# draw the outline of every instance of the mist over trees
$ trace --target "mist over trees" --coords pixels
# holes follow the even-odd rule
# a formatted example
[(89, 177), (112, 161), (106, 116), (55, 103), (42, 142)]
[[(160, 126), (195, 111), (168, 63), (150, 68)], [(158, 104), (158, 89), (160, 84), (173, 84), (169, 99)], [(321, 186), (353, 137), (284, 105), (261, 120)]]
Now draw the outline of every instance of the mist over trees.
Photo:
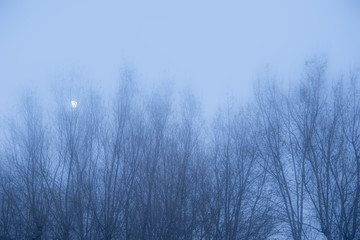
[(56, 93), (56, 107), (47, 115), (34, 95), (25, 95), (17, 118), (9, 121), (0, 149), (0, 239), (80, 239), (213, 240), (309, 239), (346, 240), (360, 240), (360, 88), (356, 74), (332, 82), (326, 76), (326, 64), (316, 61), (307, 64), (303, 79), (296, 87), (284, 90), (274, 82), (265, 82), (255, 91), (255, 101), (242, 108), (229, 101), (212, 120), (204, 121), (199, 103), (191, 93), (184, 93), (177, 102), (167, 88), (155, 90), (151, 95), (144, 95), (137, 87), (131, 73), (124, 72), (117, 91), (110, 104), (105, 104), (97, 90), (86, 90), (78, 100), (77, 108), (71, 107), (66, 91)]

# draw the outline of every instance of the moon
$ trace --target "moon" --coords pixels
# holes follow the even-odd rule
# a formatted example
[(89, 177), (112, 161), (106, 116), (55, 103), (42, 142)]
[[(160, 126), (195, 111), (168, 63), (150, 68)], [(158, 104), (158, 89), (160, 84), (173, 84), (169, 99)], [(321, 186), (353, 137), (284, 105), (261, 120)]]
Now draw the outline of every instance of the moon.
[(76, 108), (78, 103), (76, 102), (78, 101), (72, 100), (71, 102), (71, 106), (72, 108)]

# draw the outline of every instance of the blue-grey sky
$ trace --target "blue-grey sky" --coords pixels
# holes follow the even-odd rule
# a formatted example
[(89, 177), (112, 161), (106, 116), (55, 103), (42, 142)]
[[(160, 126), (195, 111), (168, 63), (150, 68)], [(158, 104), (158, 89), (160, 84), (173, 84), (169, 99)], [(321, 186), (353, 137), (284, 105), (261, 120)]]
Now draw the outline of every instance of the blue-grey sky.
[(71, 74), (92, 81), (106, 92), (113, 90), (122, 68), (129, 67), (135, 71), (137, 79), (146, 87), (165, 80), (173, 81), (180, 89), (184, 87), (191, 88), (201, 98), (205, 112), (212, 112), (228, 93), (245, 101), (252, 93), (252, 88), (258, 74), (269, 68), (285, 81), (298, 78), (305, 61), (315, 56), (327, 57), (329, 67), (334, 73), (338, 74), (360, 66), (360, 2), (355, 0), (263, 0), (233, 1), (189, 0), (175, 1), (155, 0), (151, 1), (91, 0), (0, 0), (0, 113), (4, 113), (14, 106), (13, 102), (17, 100), (24, 88), (33, 88), (39, 91), (48, 90), (51, 83)]

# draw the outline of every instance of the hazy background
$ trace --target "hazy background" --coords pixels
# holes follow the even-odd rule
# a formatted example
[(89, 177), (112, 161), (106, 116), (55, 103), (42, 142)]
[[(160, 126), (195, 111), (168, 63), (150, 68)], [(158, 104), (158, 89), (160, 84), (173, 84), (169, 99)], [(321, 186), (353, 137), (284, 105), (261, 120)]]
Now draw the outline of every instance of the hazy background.
[[(49, 91), (51, 84), (73, 76), (71, 81), (89, 81), (100, 87), (105, 94), (112, 91), (123, 69), (128, 68), (134, 70), (135, 76), (146, 88), (163, 81), (173, 81), (179, 90), (188, 86), (202, 101), (205, 112), (212, 113), (228, 93), (245, 102), (252, 94), (252, 88), (258, 76), (269, 70), (284, 81), (296, 81), (300, 76), (305, 61), (314, 57), (327, 57), (330, 73), (334, 76), (347, 72), (360, 66), (360, 2), (353, 0), (296, 0), (204, 1), (187, 0), (177, 1), (63, 0), (59, 1), (37, 0), (32, 1), (18, 0), (0, 0), (0, 114), (5, 115), (12, 109), (24, 88), (32, 88), (44, 93)], [(51, 93), (39, 95), (45, 102)]]

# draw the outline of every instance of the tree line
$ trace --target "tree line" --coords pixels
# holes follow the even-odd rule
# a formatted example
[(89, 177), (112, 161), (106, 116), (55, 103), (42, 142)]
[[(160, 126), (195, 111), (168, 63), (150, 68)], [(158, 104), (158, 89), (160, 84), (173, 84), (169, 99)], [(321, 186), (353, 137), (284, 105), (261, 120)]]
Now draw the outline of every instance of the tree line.
[(307, 239), (356, 240), (360, 238), (360, 90), (356, 73), (333, 83), (326, 79), (326, 65), (315, 61), (307, 64), (302, 81), (295, 87), (285, 91), (277, 84), (270, 81), (257, 88), (254, 101), (245, 107), (239, 107), (229, 101), (208, 124), (201, 115), (200, 104), (191, 93), (184, 94), (176, 104), (169, 92), (158, 90), (146, 97), (138, 90), (130, 72), (124, 72), (117, 94), (106, 107), (98, 92), (92, 90), (86, 91), (80, 99), (77, 108), (72, 108), (62, 94), (58, 94), (57, 103), (50, 115), (46, 115), (34, 95), (26, 95), (17, 117), (9, 122), (0, 150), (0, 239), (78, 239), (215, 240)]

